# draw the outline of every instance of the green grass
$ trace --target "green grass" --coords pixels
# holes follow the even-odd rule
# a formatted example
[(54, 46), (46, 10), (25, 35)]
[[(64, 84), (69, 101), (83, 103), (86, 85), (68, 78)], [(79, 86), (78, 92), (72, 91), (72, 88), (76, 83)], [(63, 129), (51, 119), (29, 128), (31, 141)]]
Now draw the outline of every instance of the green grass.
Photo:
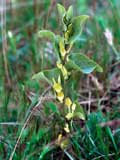
[[(62, 132), (62, 122), (59, 112), (59, 108), (50, 103), (46, 103), (34, 112), (22, 133), (19, 143), (15, 151), (13, 160), (22, 160), (26, 159), (31, 160), (109, 160), (119, 160), (120, 156), (120, 125), (109, 127), (101, 127), (100, 123), (120, 118), (120, 94), (119, 87), (113, 87), (119, 85), (120, 71), (119, 73), (120, 64), (116, 59), (113, 49), (108, 44), (103, 33), (105, 28), (110, 28), (114, 37), (114, 45), (119, 54), (120, 46), (119, 47), (120, 38), (120, 22), (119, 20), (120, 14), (119, 10), (120, 4), (119, 0), (102, 0), (96, 1), (96, 6), (93, 1), (77, 0), (71, 0), (67, 2), (73, 5), (76, 15), (83, 14), (87, 14), (91, 16), (82, 35), (78, 40), (73, 50), (76, 52), (84, 53), (89, 56), (97, 62), (103, 67), (104, 72), (98, 74), (94, 72), (93, 74), (103, 86), (102, 93), (88, 76), (80, 74), (80, 79), (73, 79), (72, 87), (74, 87), (80, 91), (74, 94), (79, 97), (81, 103), (88, 101), (91, 93), (91, 99), (96, 100), (90, 104), (90, 114), (88, 114), (89, 105), (84, 103), (83, 106), (86, 113), (86, 121), (74, 120), (72, 124), (74, 130), (69, 136), (70, 141), (66, 150), (63, 150), (55, 144), (59, 133)], [(6, 72), (5, 70), (3, 57), (1, 48), (0, 61), (0, 140), (0, 160), (8, 160), (10, 157), (22, 128), (33, 107), (37, 104), (38, 98), (45, 90), (48, 86), (40, 82), (31, 79), (32, 75), (43, 69), (52, 68), (55, 64), (54, 50), (51, 42), (46, 43), (46, 41), (40, 39), (36, 39), (36, 33), (41, 29), (49, 29), (58, 34), (60, 27), (58, 20), (58, 14), (56, 8), (56, 3), (61, 1), (55, 1), (55, 5), (51, 0), (40, 1), (39, 5), (30, 0), (30, 4), (26, 2), (26, 6), (21, 8), (20, 4), (21, 2), (16, 1), (17, 6), (12, 10), (9, 9), (6, 14), (7, 26), (6, 31), (12, 31), (13, 35), (12, 39), (9, 38), (7, 33), (8, 47), (6, 54), (9, 76), (11, 83), (10, 87), (7, 85), (7, 81), (5, 77)], [(3, 44), (0, 32), (0, 43)], [(108, 98), (104, 101), (101, 101), (101, 98)], [(34, 96), (30, 95), (34, 92)]]

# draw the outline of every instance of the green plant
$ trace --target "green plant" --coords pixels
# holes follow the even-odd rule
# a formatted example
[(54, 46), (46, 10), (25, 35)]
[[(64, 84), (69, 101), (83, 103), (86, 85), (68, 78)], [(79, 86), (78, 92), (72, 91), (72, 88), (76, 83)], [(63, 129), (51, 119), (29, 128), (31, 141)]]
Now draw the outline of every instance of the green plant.
[(56, 35), (52, 32), (48, 30), (43, 30), (39, 31), (38, 36), (40, 38), (47, 38), (51, 40), (53, 42), (55, 50), (57, 57), (56, 67), (49, 70), (44, 70), (32, 76), (33, 79), (41, 80), (45, 81), (50, 84), (56, 100), (59, 107), (60, 116), (62, 120), (61, 119), (62, 130), (59, 131), (58, 136), (57, 144), (61, 146), (62, 150), (68, 146), (68, 139), (62, 140), (64, 134), (66, 135), (74, 131), (73, 124), (74, 119), (80, 119), (85, 120), (85, 114), (81, 105), (79, 104), (78, 99), (75, 93), (76, 88), (74, 87), (73, 80), (77, 78), (76, 74), (81, 72), (85, 74), (88, 74), (95, 70), (102, 73), (102, 69), (97, 63), (90, 59), (85, 55), (81, 53), (72, 53), (71, 51), (74, 44), (81, 34), (84, 28), (84, 25), (89, 16), (85, 15), (77, 16), (78, 17), (73, 17), (73, 8), (71, 5), (67, 10), (60, 4), (57, 5), (61, 23), (62, 27), (63, 25), (62, 35)]

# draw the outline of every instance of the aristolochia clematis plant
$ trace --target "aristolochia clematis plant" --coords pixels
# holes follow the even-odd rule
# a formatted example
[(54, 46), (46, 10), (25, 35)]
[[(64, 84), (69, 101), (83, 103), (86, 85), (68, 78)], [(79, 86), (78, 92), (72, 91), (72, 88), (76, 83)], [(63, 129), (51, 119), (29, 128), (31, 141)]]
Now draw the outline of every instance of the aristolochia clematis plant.
[(48, 70), (44, 70), (38, 73), (33, 76), (33, 79), (39, 79), (45, 81), (51, 85), (54, 94), (58, 103), (62, 108), (62, 115), (64, 119), (63, 130), (58, 133), (58, 144), (63, 148), (67, 145), (64, 145), (68, 142), (66, 140), (63, 144), (62, 138), (63, 134), (62, 136), (63, 131), (67, 134), (69, 134), (72, 130), (72, 125), (71, 121), (75, 121), (73, 120), (77, 118), (84, 120), (85, 120), (85, 116), (84, 112), (82, 108), (78, 102), (77, 97), (71, 95), (75, 93), (74, 92), (73, 89), (71, 92), (70, 82), (72, 81), (71, 77), (77, 72), (88, 74), (95, 70), (101, 72), (102, 72), (102, 69), (97, 63), (90, 59), (85, 55), (81, 53), (71, 53), (71, 50), (73, 46), (76, 41), (80, 36), (83, 30), (85, 22), (90, 17), (86, 15), (83, 15), (75, 17), (73, 15), (73, 8), (71, 5), (67, 10), (60, 4), (57, 5), (62, 27), (63, 25), (63, 34), (62, 36), (58, 35), (56, 35), (52, 32), (48, 30), (43, 30), (39, 31), (38, 35), (41, 39), (46, 37), (52, 41), (55, 49), (55, 52), (57, 55), (56, 67), (52, 69)]

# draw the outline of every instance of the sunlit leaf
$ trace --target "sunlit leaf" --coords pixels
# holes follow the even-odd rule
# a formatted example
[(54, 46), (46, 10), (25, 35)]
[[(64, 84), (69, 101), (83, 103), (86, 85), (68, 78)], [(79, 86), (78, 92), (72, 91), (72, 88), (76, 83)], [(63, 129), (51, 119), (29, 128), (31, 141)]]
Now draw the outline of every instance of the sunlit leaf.
[(37, 35), (38, 38), (45, 38), (51, 41), (52, 42), (55, 49), (55, 52), (58, 59), (59, 59), (59, 43), (62, 38), (60, 37), (62, 36), (56, 35), (52, 32), (48, 30), (40, 30)]
[(53, 42), (55, 42), (55, 34), (52, 32), (48, 30), (40, 30), (37, 35), (37, 37), (42, 38), (46, 38)]
[(62, 18), (66, 11), (64, 7), (65, 6), (60, 5), (62, 4), (57, 4), (58, 12), (60, 17)]
[(59, 47), (61, 55), (64, 59), (66, 52), (64, 44), (64, 39), (61, 38), (60, 42), (59, 43)]
[(42, 71), (32, 76), (32, 79), (41, 80), (46, 82), (50, 84), (53, 84), (53, 77), (56, 81), (57, 80), (59, 76), (61, 73), (61, 72), (58, 68), (54, 68), (54, 69)]
[(89, 17), (88, 15), (82, 15), (80, 16), (74, 17), (72, 20), (72, 34), (70, 40), (72, 42), (76, 41), (79, 37), (83, 29), (84, 25), (86, 21)]
[(74, 113), (74, 117), (78, 118), (82, 120), (83, 120), (87, 119), (85, 118), (85, 114), (82, 106), (77, 102), (76, 103), (76, 107)]
[(63, 139), (60, 145), (61, 149), (65, 150), (66, 149), (67, 149), (70, 143), (70, 140), (66, 138), (64, 141)]
[(95, 62), (85, 55), (78, 53), (73, 53), (69, 56), (69, 60), (66, 65), (67, 67), (68, 68), (69, 68), (80, 71), (86, 74), (88, 74), (95, 70), (99, 72), (102, 72), (102, 70), (101, 66), (100, 66)]
[(70, 21), (72, 19), (73, 15), (73, 6), (70, 6), (67, 11), (66, 13), (67, 15), (67, 17)]

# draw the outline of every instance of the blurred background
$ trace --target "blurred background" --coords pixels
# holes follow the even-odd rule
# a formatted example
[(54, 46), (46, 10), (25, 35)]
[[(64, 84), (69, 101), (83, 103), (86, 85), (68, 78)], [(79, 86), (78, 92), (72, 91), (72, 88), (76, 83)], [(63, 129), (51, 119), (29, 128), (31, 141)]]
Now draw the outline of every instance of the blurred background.
[[(74, 11), (74, 15), (88, 14), (90, 18), (86, 25), (83, 33), (77, 41), (73, 49), (74, 51), (83, 53), (90, 57), (103, 67), (103, 73), (94, 73), (88, 76), (86, 75), (80, 75), (81, 79), (78, 90), (79, 90), (78, 94), (80, 102), (85, 102), (92, 98), (90, 105), (87, 103), (83, 103), (84, 108), (90, 117), (87, 123), (88, 128), (95, 131), (92, 133), (88, 129), (84, 135), (79, 126), (79, 135), (81, 135), (82, 141), (77, 144), (79, 136), (74, 140), (70, 151), (68, 152), (76, 159), (93, 159), (96, 157), (103, 156), (102, 159), (114, 159), (118, 160), (120, 153), (119, 146), (120, 148), (120, 134), (119, 123), (112, 123), (112, 129), (105, 131), (100, 128), (100, 132), (94, 128), (92, 128), (94, 124), (105, 121), (111, 121), (120, 118), (120, 64), (116, 56), (116, 51), (119, 55), (120, 47), (120, 0), (25, 0), (0, 0), (0, 12), (1, 16), (0, 21), (0, 160), (8, 159), (13, 149), (20, 130), (25, 118), (29, 112), (34, 95), (39, 96), (47, 86), (44, 84), (31, 79), (32, 75), (44, 69), (55, 67), (56, 57), (52, 43), (48, 40), (41, 39), (37, 38), (38, 31), (42, 29), (47, 29), (52, 31), (56, 34), (62, 34), (62, 28), (59, 19), (56, 5), (59, 3), (63, 4), (67, 9), (69, 5), (73, 5)], [(33, 117), (30, 124), (24, 131), (20, 144), (17, 149), (14, 159), (18, 160), (24, 159), (28, 160), (41, 159), (47, 160), (48, 159), (71, 159), (60, 149), (43, 149), (46, 144), (50, 143), (54, 140), (54, 136), (50, 133), (51, 129), (48, 128), (49, 122), (43, 123), (44, 116), (42, 118), (42, 114), (39, 110)], [(107, 28), (111, 31), (113, 38), (113, 46), (109, 45), (105, 36), (104, 33)], [(92, 137), (94, 142), (90, 142), (89, 135)], [(104, 136), (106, 144), (102, 141)], [(53, 126), (53, 120), (49, 125)], [(71, 150), (76, 146), (75, 151)], [(117, 133), (113, 137), (113, 132)], [(43, 141), (43, 134), (45, 138)]]

